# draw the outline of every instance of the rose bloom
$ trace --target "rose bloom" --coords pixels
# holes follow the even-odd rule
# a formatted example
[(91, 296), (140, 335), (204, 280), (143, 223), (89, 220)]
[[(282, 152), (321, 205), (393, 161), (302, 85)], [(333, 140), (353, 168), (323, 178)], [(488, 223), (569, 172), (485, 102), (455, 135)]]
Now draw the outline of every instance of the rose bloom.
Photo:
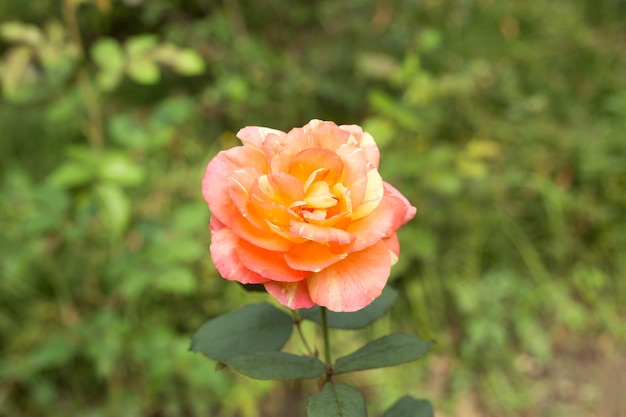
[(211, 236), (210, 252), (217, 269), (224, 278), (246, 284), (261, 284), (282, 304), (292, 309), (321, 305), (333, 311), (356, 311), (368, 305), (380, 295), (387, 282), (391, 266), (399, 257), (399, 245), (396, 230), (415, 216), (416, 210), (400, 192), (382, 179), (378, 171), (380, 153), (372, 136), (355, 125), (338, 126), (333, 122), (313, 120), (301, 128), (295, 128), (287, 133), (269, 128), (252, 126), (241, 129), (236, 135), (244, 144), (220, 152), (209, 162), (202, 184), (203, 195), (212, 213), (210, 224)]

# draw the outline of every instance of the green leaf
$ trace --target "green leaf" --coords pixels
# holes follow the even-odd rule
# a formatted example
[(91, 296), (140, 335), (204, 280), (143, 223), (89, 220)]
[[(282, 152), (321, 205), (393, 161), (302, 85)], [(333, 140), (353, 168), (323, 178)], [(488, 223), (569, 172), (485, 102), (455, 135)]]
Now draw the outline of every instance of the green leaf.
[(116, 88), (119, 84), (122, 78), (123, 72), (121, 71), (101, 71), (96, 74), (96, 81), (97, 85), (101, 90), (105, 92), (109, 92)]
[(131, 160), (125, 154), (119, 153), (112, 153), (104, 156), (100, 163), (100, 177), (103, 181), (112, 183), (123, 186), (132, 186), (140, 184), (144, 178), (144, 172), (142, 167)]
[(422, 341), (413, 336), (399, 333), (394, 333), (375, 340), (367, 344), (351, 354), (337, 359), (334, 370), (334, 374), (393, 366), (403, 363), (413, 361), (425, 355), (429, 350), (433, 342), (431, 341)]
[(145, 149), (150, 146), (151, 138), (148, 131), (144, 127), (141, 122), (126, 114), (119, 114), (109, 119), (108, 128), (111, 136), (115, 142), (123, 146), (134, 149)]
[(149, 123), (152, 129), (160, 129), (183, 124), (194, 116), (197, 112), (197, 106), (191, 98), (184, 96), (177, 96), (164, 99), (155, 108), (150, 117)]
[(321, 392), (310, 397), (306, 408), (306, 417), (367, 417), (367, 411), (364, 399), (360, 392), (350, 386), (343, 384), (338, 384), (326, 383)]
[(29, 358), (30, 366), (38, 370), (42, 370), (55, 367), (63, 366), (67, 364), (76, 352), (77, 346), (62, 336), (60, 335), (51, 335), (45, 342), (40, 344), (30, 355)]
[(196, 279), (189, 269), (185, 267), (176, 266), (168, 268), (159, 273), (153, 283), (155, 288), (161, 291), (173, 294), (191, 294), (197, 289)]
[(205, 227), (209, 222), (210, 216), (209, 212), (206, 208), (206, 203), (204, 201), (196, 203), (188, 203), (179, 206), (173, 214), (171, 221), (172, 228), (180, 232), (194, 232)]
[(16, 21), (9, 21), (0, 25), (0, 37), (7, 41), (17, 43), (24, 43), (34, 47), (39, 46), (44, 38), (43, 34), (37, 26)]
[(239, 372), (249, 377), (264, 380), (279, 380), (305, 378), (313, 378), (326, 373), (326, 365), (317, 358), (297, 355), (276, 351), (266, 351), (247, 355), (234, 357), (225, 362), (230, 365)]
[(202, 58), (196, 51), (189, 49), (184, 49), (178, 53), (177, 59), (174, 64), (175, 70), (180, 74), (189, 76), (198, 75), (204, 72), (205, 68), (205, 64)]
[(425, 52), (429, 52), (438, 48), (439, 48), (442, 42), (442, 32), (436, 29), (432, 28), (427, 28), (423, 30), (419, 37), (420, 50)]
[(385, 147), (391, 140), (394, 137), (395, 131), (394, 125), (386, 119), (381, 117), (374, 117), (366, 119), (363, 123), (363, 130), (371, 134), (376, 141), (377, 145), (381, 148)]
[(434, 411), (432, 406), (428, 400), (419, 400), (409, 396), (405, 396), (400, 399), (383, 414), (382, 417), (434, 417)]
[(92, 167), (80, 162), (71, 161), (62, 164), (49, 175), (47, 181), (52, 184), (64, 188), (79, 186), (89, 183), (94, 177), (94, 171)]
[(3, 60), (4, 60), (0, 74), (4, 95), (12, 99), (18, 97), (28, 68), (31, 62), (31, 58), (33, 57), (33, 51), (29, 48), (25, 46), (17, 46), (8, 50), (5, 54)]
[(139, 83), (149, 85), (157, 83), (160, 78), (160, 71), (158, 65), (149, 58), (143, 57), (133, 58), (128, 62), (127, 71), (128, 75), (134, 80)]
[(111, 38), (103, 38), (95, 43), (90, 50), (92, 58), (99, 67), (99, 71), (97, 75), (97, 82), (100, 88), (105, 91), (111, 91), (118, 85), (121, 79), (125, 65), (126, 58), (120, 44), (115, 40)]
[(98, 40), (91, 48), (90, 53), (92, 58), (101, 69), (110, 70), (121, 70), (125, 64), (125, 60), (124, 53), (119, 43), (114, 39), (106, 37)]
[(229, 359), (243, 355), (266, 351), (278, 351), (283, 347), (292, 332), (293, 324), (290, 315), (267, 303), (248, 305), (240, 309), (215, 318), (208, 321), (197, 331), (192, 340), (191, 350), (202, 354), (214, 360), (225, 362)]
[(119, 237), (126, 228), (130, 217), (131, 208), (128, 198), (120, 188), (116, 186), (108, 184), (101, 184), (96, 187), (96, 192), (101, 202), (101, 206), (103, 211), (103, 215), (108, 227), (108, 231), (115, 237)]
[(155, 262), (160, 265), (170, 264), (182, 262), (184, 263), (196, 261), (206, 255), (206, 246), (205, 242), (188, 237), (181, 236), (173, 237), (168, 236), (168, 238), (159, 244), (155, 246), (153, 250), (156, 251)]
[(151, 35), (139, 35), (131, 38), (127, 41), (125, 45), (127, 53), (132, 58), (136, 58), (145, 55), (151, 51), (157, 46), (158, 40), (157, 36)]
[(151, 290), (154, 286), (153, 284), (154, 278), (150, 272), (137, 269), (130, 269), (125, 276), (125, 279), (120, 280), (117, 283), (119, 291), (122, 295), (129, 299), (137, 299), (141, 295), (145, 296), (146, 292)]
[[(348, 329), (357, 329), (365, 327), (384, 315), (395, 301), (397, 297), (397, 291), (388, 285), (383, 291), (382, 294), (369, 305), (358, 311), (354, 312), (342, 313), (329, 311), (327, 315), (329, 327), (333, 328)], [(321, 325), (321, 319), (320, 306), (300, 310), (300, 314), (303, 319), (310, 320), (315, 322)]]

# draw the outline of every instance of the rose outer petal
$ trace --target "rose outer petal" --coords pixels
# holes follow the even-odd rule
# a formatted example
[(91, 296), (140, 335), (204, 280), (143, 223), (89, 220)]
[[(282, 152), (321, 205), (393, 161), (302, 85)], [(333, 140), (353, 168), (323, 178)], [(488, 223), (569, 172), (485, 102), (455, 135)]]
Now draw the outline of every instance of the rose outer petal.
[(235, 234), (243, 240), (265, 249), (284, 252), (290, 249), (293, 245), (293, 243), (281, 236), (275, 233), (267, 232), (261, 230), (248, 221), (243, 215), (236, 210), (232, 210), (230, 218), (230, 227)]
[(239, 132), (235, 135), (245, 144), (251, 145), (261, 149), (263, 148), (263, 144), (267, 135), (272, 134), (282, 137), (285, 136), (285, 132), (278, 130), (264, 127), (254, 126), (248, 126), (239, 130)]
[(307, 285), (305, 281), (285, 283), (283, 282), (272, 282), (265, 283), (266, 290), (278, 300), (282, 304), (292, 309), (307, 308), (314, 306), (315, 304), (311, 299), (309, 294)]
[(390, 253), (391, 259), (391, 264), (394, 265), (398, 262), (400, 253), (400, 247), (398, 238), (396, 233), (394, 232), (391, 236), (382, 240), (382, 242), (386, 244)]
[(272, 172), (288, 172), (289, 163), (292, 157), (303, 150), (320, 146), (319, 145), (316, 138), (309, 134), (302, 128), (294, 128), (284, 136), (268, 135), (263, 145), (264, 150)]
[(211, 243), (210, 248), (211, 256), (216, 267), (221, 276), (228, 280), (232, 280), (237, 281), (243, 284), (258, 284), (268, 282), (269, 280), (254, 272), (247, 268), (240, 260), (237, 254), (237, 247), (240, 240), (230, 229), (226, 227), (213, 215), (210, 222), (211, 236)]
[(290, 267), (294, 269), (307, 271), (318, 272), (327, 267), (346, 258), (348, 255), (344, 253), (334, 253), (326, 246), (316, 242), (311, 241), (294, 246), (292, 250), (285, 254), (285, 260)]
[(267, 250), (262, 249), (244, 241), (239, 241), (236, 252), (243, 265), (252, 271), (268, 279), (283, 282), (290, 282), (299, 281), (311, 274), (307, 271), (300, 271), (290, 268), (284, 258), (284, 253)]
[(312, 274), (307, 280), (310, 297), (315, 304), (327, 307), (330, 311), (343, 312), (356, 311), (368, 305), (381, 294), (390, 274), (391, 262), (387, 245), (381, 241), (362, 251), (352, 253), (345, 259), (332, 265), (317, 273)]
[(231, 214), (234, 209), (233, 203), (229, 197), (229, 179), (233, 171), (245, 167), (254, 167), (266, 173), (269, 166), (262, 152), (254, 148), (245, 146), (240, 146), (219, 152), (210, 162), (207, 167), (202, 183), (202, 193), (212, 213), (225, 225), (230, 225), (231, 221)]
[(383, 183), (385, 192), (382, 200), (378, 206), (370, 215), (351, 223), (345, 229), (356, 237), (347, 252), (362, 250), (383, 238), (388, 237), (402, 225), (411, 219), (416, 214), (416, 208), (412, 206), (398, 191), (387, 183)]
[(408, 200), (403, 194), (390, 184), (386, 182), (384, 182), (385, 191), (390, 195), (397, 201), (399, 202), (398, 205), (402, 205), (405, 209), (403, 214), (401, 210), (397, 210), (394, 212), (395, 216), (393, 228), (396, 230), (398, 229), (409, 221), (415, 216), (417, 211), (416, 207), (412, 206)]
[(384, 197), (376, 209), (370, 215), (351, 223), (347, 226), (346, 230), (352, 233), (356, 237), (348, 251), (360, 251), (372, 245), (381, 239), (389, 235), (393, 229), (394, 222), (396, 218), (404, 216), (406, 208), (402, 203), (385, 192)]
[(339, 128), (346, 131), (350, 132), (358, 144), (365, 152), (367, 158), (369, 162), (377, 168), (379, 168), (380, 152), (376, 143), (372, 136), (368, 133), (363, 131), (361, 127), (357, 125), (340, 125)]

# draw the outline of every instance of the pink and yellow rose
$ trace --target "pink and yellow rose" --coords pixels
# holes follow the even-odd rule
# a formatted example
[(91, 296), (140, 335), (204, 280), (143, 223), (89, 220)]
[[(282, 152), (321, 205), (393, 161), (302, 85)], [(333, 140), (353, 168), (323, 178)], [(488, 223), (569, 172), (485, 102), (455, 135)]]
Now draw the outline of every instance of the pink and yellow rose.
[(387, 282), (391, 266), (398, 260), (399, 248), (396, 230), (415, 216), (416, 210), (400, 192), (382, 179), (378, 171), (380, 154), (373, 137), (354, 124), (338, 126), (332, 122), (313, 120), (301, 128), (295, 128), (288, 132), (253, 126), (242, 128), (237, 135), (244, 145), (219, 152), (209, 163), (202, 184), (202, 191), (212, 213), (210, 227), (212, 234), (210, 252), (217, 269), (224, 278), (246, 284), (261, 284), (282, 304), (293, 309), (321, 305), (333, 311), (356, 311), (366, 306), (379, 296)]

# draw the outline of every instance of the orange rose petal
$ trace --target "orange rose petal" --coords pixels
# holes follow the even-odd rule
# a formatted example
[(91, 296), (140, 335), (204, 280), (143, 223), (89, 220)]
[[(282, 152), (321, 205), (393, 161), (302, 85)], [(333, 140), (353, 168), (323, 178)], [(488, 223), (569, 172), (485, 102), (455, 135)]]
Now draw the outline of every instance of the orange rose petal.
[(334, 253), (326, 246), (316, 242), (308, 242), (296, 246), (290, 251), (285, 254), (285, 260), (290, 267), (294, 269), (307, 271), (318, 272), (327, 267), (349, 256), (344, 253)]
[(382, 241), (387, 247), (390, 253), (391, 259), (391, 264), (394, 265), (396, 264), (399, 258), (400, 252), (400, 247), (398, 238), (396, 233), (394, 232), (391, 236), (382, 240)]
[(397, 202), (396, 205), (398, 207), (403, 207), (403, 209), (398, 209), (394, 211), (394, 223), (393, 228), (396, 230), (405, 224), (409, 221), (416, 215), (417, 209), (413, 206), (410, 203), (397, 189), (390, 184), (385, 182), (384, 185), (385, 189), (385, 193), (393, 198)]
[(250, 188), (250, 198), (259, 201), (264, 201), (276, 203), (289, 207), (294, 201), (300, 201), (304, 199), (304, 192), (302, 183), (298, 179), (291, 175), (286, 173), (281, 172), (262, 176), (256, 179)]
[(287, 172), (290, 160), (296, 154), (305, 149), (319, 147), (316, 139), (301, 128), (294, 128), (283, 137), (278, 137), (270, 134), (266, 139), (264, 145), (264, 150), (272, 172)]
[(356, 311), (370, 304), (374, 299), (380, 295), (390, 275), (391, 261), (387, 246), (380, 241), (374, 245), (362, 251), (352, 253), (345, 259), (330, 266), (322, 271), (312, 274), (307, 280), (309, 293), (314, 303), (326, 307), (331, 311), (344, 312)]
[(245, 167), (254, 167), (265, 172), (269, 168), (263, 154), (254, 148), (242, 146), (229, 149), (218, 153), (211, 161), (208, 165), (202, 183), (202, 193), (210, 208), (213, 215), (217, 216), (224, 224), (230, 224), (230, 214), (234, 208), (231, 200), (229, 197), (229, 178), (234, 170)]
[(284, 145), (290, 149), (289, 154), (289, 161), (292, 156), (306, 149), (321, 147), (316, 137), (309, 132), (304, 128), (294, 128), (288, 132), (283, 142)]
[(331, 192), (328, 183), (324, 181), (316, 181), (311, 184), (304, 197), (304, 201), (307, 203), (307, 207), (317, 209), (327, 209), (336, 206), (338, 202), (338, 198)]
[(287, 229), (290, 222), (300, 218), (294, 210), (290, 208), (291, 206), (306, 203), (298, 201), (304, 197), (301, 182), (294, 177), (285, 173), (274, 173), (276, 174), (264, 175), (255, 180), (249, 190), (249, 198), (244, 210), (251, 222), (257, 225), (260, 221), (264, 224), (260, 227), (265, 230), (270, 230), (267, 225), (267, 222), (283, 227)]
[(381, 238), (387, 237), (414, 216), (416, 212), (416, 208), (411, 205), (397, 190), (384, 182), (385, 193), (383, 199), (377, 208), (368, 216), (357, 221), (350, 223), (345, 229), (354, 234), (356, 238), (350, 248), (349, 251), (357, 251), (369, 246)]
[(357, 125), (342, 125), (338, 127), (351, 133), (359, 147), (363, 148), (368, 161), (378, 170), (380, 157), (380, 152), (372, 136), (368, 133), (363, 131), (361, 127)]
[(352, 201), (353, 208), (358, 207), (363, 201), (367, 186), (367, 181), (368, 163), (364, 153), (363, 149), (353, 146), (343, 145), (336, 150), (337, 155), (340, 156), (344, 164), (344, 169), (341, 183), (350, 190), (350, 197)]
[[(300, 180), (303, 185), (315, 181), (325, 181), (332, 185), (340, 180), (343, 170), (343, 163), (340, 157), (334, 152), (330, 150), (321, 148), (310, 148), (302, 151), (293, 156), (289, 162), (288, 171), (289, 173)], [(310, 179), (311, 174), (315, 174), (315, 177)]]
[(253, 126), (248, 126), (239, 130), (236, 136), (245, 144), (248, 144), (256, 147), (262, 149), (266, 137), (270, 134), (272, 134), (282, 138), (286, 133), (275, 129), (263, 127)]
[(285, 283), (281, 282), (269, 282), (265, 284), (266, 290), (278, 300), (282, 304), (292, 309), (307, 308), (311, 307), (315, 305), (311, 299), (309, 294), (307, 285), (305, 281), (298, 282)]
[(308, 239), (302, 237), (296, 236), (287, 230), (282, 230), (280, 226), (274, 224), (266, 220), (267, 227), (268, 226), (272, 232), (282, 237), (291, 242), (296, 244), (300, 244), (304, 243), (308, 241)]
[(384, 187), (382, 178), (376, 169), (370, 169), (367, 174), (367, 183), (361, 204), (354, 207), (352, 215), (352, 220), (357, 220), (367, 216), (378, 206), (384, 195)]
[(280, 222), (283, 228), (288, 228), (289, 223), (292, 219), (296, 219), (299, 217), (290, 210), (278, 204), (254, 201), (248, 201), (245, 210), (245, 217), (251, 224), (264, 231), (274, 233), (274, 230), (271, 226), (270, 216), (274, 222), (275, 221)]
[(338, 183), (333, 186), (332, 191), (338, 200), (338, 204), (328, 209), (327, 218), (326, 217), (327, 222), (317, 223), (316, 224), (333, 226), (344, 229), (351, 220), (352, 214), (352, 205), (350, 195), (349, 197), (350, 191), (342, 183)]
[(231, 213), (230, 226), (232, 230), (237, 236), (250, 243), (265, 249), (284, 252), (288, 250), (292, 247), (293, 243), (286, 239), (273, 233), (262, 230), (250, 223), (242, 214), (235, 210)]
[(299, 217), (293, 211), (282, 205), (271, 202), (250, 201), (247, 207), (247, 211), (250, 216), (249, 217), (254, 219), (255, 221), (260, 220), (264, 222), (264, 226), (267, 226), (268, 222), (284, 228), (288, 228), (291, 221), (299, 219)]
[(258, 177), (265, 175), (261, 170), (253, 167), (245, 167), (233, 171), (228, 181), (229, 194), (234, 204), (242, 215), (246, 216), (246, 206), (250, 196), (249, 194), (249, 190), (252, 186)]
[(289, 231), (294, 235), (318, 242), (333, 242), (342, 245), (348, 244), (355, 238), (352, 234), (344, 230), (332, 227), (326, 227), (308, 223), (300, 222), (291, 222)]
[(328, 121), (322, 121), (314, 119), (303, 127), (308, 134), (314, 136), (319, 144), (320, 147), (332, 150), (336, 150), (341, 146), (347, 143), (350, 135), (350, 133), (344, 130), (341, 130), (334, 122)]
[(262, 249), (246, 242), (240, 241), (237, 248), (237, 254), (242, 262), (246, 267), (264, 277), (275, 281), (286, 282), (292, 282), (301, 280), (307, 277), (311, 273), (307, 271), (300, 271), (290, 268), (285, 259), (283, 253)]
[(376, 209), (368, 216), (356, 221), (352, 222), (346, 227), (346, 230), (356, 236), (349, 249), (350, 252), (363, 250), (388, 235), (394, 223), (394, 210), (403, 209), (404, 206), (396, 207), (396, 200), (389, 198), (384, 198)]
[(329, 227), (333, 227), (341, 229), (345, 228), (349, 224), (350, 220), (350, 215), (351, 213), (347, 211), (345, 212), (330, 216), (327, 215), (326, 218), (321, 219), (317, 219), (314, 214), (304, 211), (303, 210), (302, 215), (306, 222), (320, 226)]
[(210, 225), (211, 229), (211, 243), (210, 248), (211, 256), (217, 269), (221, 276), (228, 280), (234, 280), (246, 284), (258, 284), (268, 282), (269, 280), (245, 267), (236, 253), (237, 244), (240, 240), (230, 229), (226, 227), (213, 216), (212, 216)]

